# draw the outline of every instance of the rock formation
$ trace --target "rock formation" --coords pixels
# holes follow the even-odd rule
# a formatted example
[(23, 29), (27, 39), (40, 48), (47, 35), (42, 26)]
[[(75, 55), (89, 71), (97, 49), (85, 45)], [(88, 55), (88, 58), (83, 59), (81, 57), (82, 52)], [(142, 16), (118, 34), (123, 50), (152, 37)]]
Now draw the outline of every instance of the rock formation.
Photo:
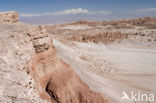
[(19, 18), (18, 13), (14, 11), (10, 12), (4, 12), (0, 13), (0, 23), (9, 22), (13, 23), (14, 22), (18, 22)]
[(100, 33), (93, 35), (90, 34), (86, 35), (74, 35), (68, 38), (68, 40), (76, 41), (83, 42), (92, 42), (97, 43), (102, 42), (106, 44), (113, 42), (117, 40), (123, 39), (127, 38), (130, 34), (126, 33), (128, 34), (124, 33), (118, 32), (102, 32), (104, 33)]
[(28, 69), (28, 68), (32, 68), (32, 57), (35, 53), (32, 43), (31, 39), (30, 38), (27, 34), (29, 30), (30, 26), (19, 22), (15, 23), (0, 23), (0, 103), (48, 103), (40, 98), (35, 91), (35, 83), (33, 79), (30, 75), (26, 74), (29, 72)]
[(36, 51), (36, 55), (34, 57), (33, 63), (32, 70), (30, 70), (30, 73), (35, 80), (36, 80), (37, 86), (37, 90), (39, 93), (42, 99), (45, 99), (52, 102), (53, 103), (105, 103), (107, 102), (102, 95), (94, 92), (90, 90), (88, 86), (84, 83), (83, 82), (79, 77), (72, 69), (69, 65), (57, 57), (57, 54), (55, 48), (52, 43), (50, 39), (50, 37), (48, 37), (47, 33), (43, 32), (43, 30), (42, 28), (38, 35), (33, 34), (29, 34), (32, 39), (33, 45), (34, 46)]
[[(32, 26), (28, 25), (18, 22), (18, 17), (16, 12), (12, 13), (0, 13), (1, 22), (0, 27), (0, 57), (0, 102), (4, 102), (11, 103), (9, 102), (24, 103), (47, 103), (47, 101), (54, 103), (107, 103), (107, 102), (102, 94), (96, 93), (90, 90), (89, 88), (80, 78), (73, 70), (69, 65), (57, 57), (57, 54), (55, 48), (52, 43), (52, 41), (47, 32), (40, 26)], [(37, 93), (38, 93), (41, 98), (38, 97)], [(2, 18), (6, 16), (6, 19)]]

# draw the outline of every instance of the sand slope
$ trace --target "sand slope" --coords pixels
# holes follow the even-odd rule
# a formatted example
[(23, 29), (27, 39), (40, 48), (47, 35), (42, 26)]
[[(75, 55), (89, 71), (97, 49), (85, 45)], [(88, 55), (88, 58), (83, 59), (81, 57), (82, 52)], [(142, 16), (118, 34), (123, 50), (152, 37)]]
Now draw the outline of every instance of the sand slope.
[(156, 83), (153, 81), (156, 81), (156, 62), (155, 64), (156, 58), (156, 47), (153, 45), (150, 46), (130, 43), (130, 42), (114, 43), (109, 45), (89, 43), (67, 42), (63, 42), (63, 43), (57, 40), (54, 40), (54, 45), (56, 46), (59, 56), (73, 67), (75, 71), (79, 74), (83, 81), (85, 81), (91, 88), (91, 89), (105, 94), (105, 95), (116, 103), (129, 103), (126, 101), (121, 101), (122, 93), (122, 91), (127, 91), (125, 92), (130, 93), (132, 91), (147, 93), (156, 93), (156, 89), (155, 87)]

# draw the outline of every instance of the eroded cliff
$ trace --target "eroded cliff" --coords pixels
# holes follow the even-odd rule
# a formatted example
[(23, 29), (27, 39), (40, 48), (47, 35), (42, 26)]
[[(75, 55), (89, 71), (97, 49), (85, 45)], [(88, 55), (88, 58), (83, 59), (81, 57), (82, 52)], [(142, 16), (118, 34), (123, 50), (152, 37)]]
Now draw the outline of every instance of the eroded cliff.
[[(23, 103), (45, 103), (48, 101), (54, 103), (107, 103), (107, 101), (103, 95), (92, 91), (89, 88), (79, 77), (68, 64), (63, 61), (57, 57), (56, 51), (51, 39), (46, 31), (40, 26), (32, 26), (21, 23), (17, 21), (10, 20), (13, 22), (7, 21), (3, 21), (0, 25), (0, 40), (1, 38), (0, 45), (0, 84), (1, 82), (0, 89), (1, 89), (0, 94), (0, 102), (5, 102), (12, 103), (10, 102)], [(37, 94), (39, 94), (39, 98)]]
[[(90, 90), (89, 88), (79, 77), (68, 64), (63, 61), (57, 57), (56, 49), (55, 48), (52, 43), (51, 39), (48, 36), (46, 32), (42, 32), (44, 31), (41, 26), (39, 27), (41, 31), (38, 35), (34, 34), (29, 34), (32, 39), (33, 45), (36, 51), (36, 53), (33, 60), (32, 69), (30, 70), (30, 74), (35, 80), (37, 84), (37, 90), (39, 93), (42, 99), (45, 99), (52, 102), (53, 103), (107, 103), (107, 102), (102, 94), (96, 93)], [(36, 35), (35, 37), (33, 36)]]

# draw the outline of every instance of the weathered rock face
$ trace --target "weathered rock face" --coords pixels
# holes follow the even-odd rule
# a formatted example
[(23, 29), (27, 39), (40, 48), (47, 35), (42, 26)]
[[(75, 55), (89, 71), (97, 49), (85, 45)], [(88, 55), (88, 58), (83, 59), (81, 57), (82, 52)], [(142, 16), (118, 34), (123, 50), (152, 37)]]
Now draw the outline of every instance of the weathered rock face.
[(13, 11), (11, 12), (1, 12), (0, 15), (0, 23), (9, 22), (13, 23), (14, 22), (18, 22), (19, 21), (19, 17), (17, 12)]
[(54, 46), (53, 45), (51, 40), (47, 33), (45, 32), (44, 31), (41, 26), (39, 26), (39, 30), (37, 35), (33, 33), (31, 34), (32, 33), (29, 34), (32, 40), (34, 48), (35, 48), (36, 54), (34, 57), (33, 61), (32, 68), (30, 71), (30, 75), (34, 78), (37, 84), (37, 90), (39, 93), (42, 99), (45, 99), (52, 102), (53, 103), (107, 103), (107, 102), (102, 95), (94, 92), (90, 90), (88, 86), (84, 83), (68, 64), (64, 62), (60, 59), (57, 56), (57, 54)]
[[(1, 23), (0, 26), (0, 83), (0, 102), (5, 103), (5, 102), (10, 103), (16, 102), (17, 103), (47, 103), (47, 101), (54, 103), (107, 103), (107, 102), (102, 95), (94, 92), (90, 90), (88, 86), (83, 82), (70, 66), (57, 57), (57, 54), (55, 48), (52, 43), (51, 39), (46, 32), (41, 26), (30, 26), (19, 22), (17, 23)], [(41, 98), (36, 94), (38, 93)]]
[(76, 41), (83, 42), (92, 42), (97, 43), (102, 42), (106, 44), (113, 42), (117, 40), (125, 39), (126, 38), (130, 35), (132, 34), (117, 32), (102, 32), (104, 33), (100, 33), (93, 35), (74, 35), (68, 38), (68, 40)]
[(49, 49), (44, 51), (45, 52), (37, 53), (35, 56), (33, 62), (33, 67), (31, 73), (31, 74), (34, 78), (36, 81), (37, 85), (37, 89), (42, 99), (45, 99), (50, 101), (53, 103), (108, 103), (101, 94), (96, 93), (90, 90), (88, 86), (84, 83), (83, 82), (79, 77), (72, 69), (70, 66), (57, 57), (55, 47), (51, 46)]
[(30, 31), (28, 34), (30, 37), (32, 41), (33, 45), (33, 46), (35, 49), (36, 53), (39, 53), (49, 49), (49, 48), (52, 43), (52, 41), (50, 37), (48, 37), (48, 35), (46, 31), (41, 27), (43, 26), (39, 26), (34, 29), (37, 31)]
[(47, 103), (47, 102), (42, 100), (35, 92), (35, 83), (33, 79), (30, 75), (26, 74), (30, 71), (27, 69), (32, 67), (32, 57), (35, 53), (35, 51), (33, 47), (32, 42), (30, 38), (27, 34), (29, 31), (30, 26), (22, 23), (4, 23), (0, 24), (0, 103)]

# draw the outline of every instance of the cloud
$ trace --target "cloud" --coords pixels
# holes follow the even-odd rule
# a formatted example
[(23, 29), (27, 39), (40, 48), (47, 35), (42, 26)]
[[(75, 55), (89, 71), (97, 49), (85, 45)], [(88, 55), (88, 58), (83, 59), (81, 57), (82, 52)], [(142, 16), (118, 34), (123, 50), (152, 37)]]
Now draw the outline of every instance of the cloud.
[(83, 14), (88, 13), (90, 12), (86, 9), (83, 9), (80, 8), (76, 9), (69, 9), (57, 12), (54, 13), (54, 15), (65, 15), (74, 14), (85, 13)]
[(37, 16), (41, 16), (41, 14), (33, 14), (27, 13), (23, 13), (19, 15), (22, 17), (32, 17)]
[(88, 13), (91, 14), (100, 14), (107, 15), (112, 13), (110, 11), (106, 11), (102, 10), (104, 11), (92, 12)]
[(107, 15), (112, 13), (109, 11), (103, 11), (105, 10), (101, 11), (90, 11), (86, 9), (78, 8), (76, 9), (68, 9), (61, 11), (54, 12), (50, 13), (51, 12), (45, 13), (35, 14), (27, 13), (23, 13), (19, 15), (22, 17), (31, 17), (46, 16), (58, 16), (63, 15), (78, 14), (92, 14), (90, 15), (99, 14)]
[(133, 12), (136, 13), (143, 14), (148, 13), (155, 12), (156, 14), (156, 8), (148, 8), (146, 9), (140, 9)]

